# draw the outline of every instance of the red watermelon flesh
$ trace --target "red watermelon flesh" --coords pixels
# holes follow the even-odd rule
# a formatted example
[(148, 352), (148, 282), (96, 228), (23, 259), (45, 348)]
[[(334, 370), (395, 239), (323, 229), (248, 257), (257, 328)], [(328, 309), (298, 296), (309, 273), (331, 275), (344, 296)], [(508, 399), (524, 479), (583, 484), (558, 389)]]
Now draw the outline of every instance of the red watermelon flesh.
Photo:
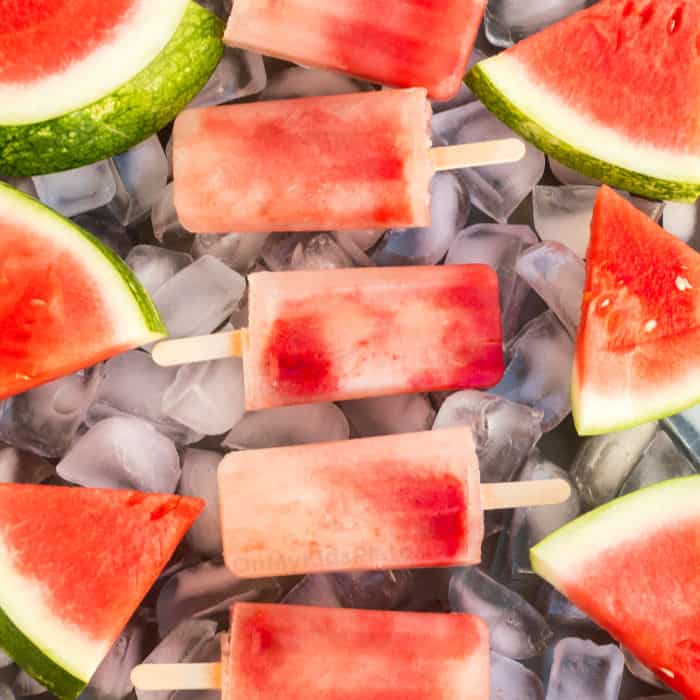
[(0, 83), (25, 83), (44, 78), (63, 71), (73, 63), (82, 60), (112, 38), (115, 26), (126, 20), (132, 7), (141, 0), (111, 0), (107, 2), (91, 0), (3, 0), (0, 16)]
[(594, 211), (587, 260), (587, 273), (581, 323), (578, 334), (574, 367), (573, 406), (577, 426), (581, 434), (607, 432), (675, 413), (700, 400), (700, 255), (660, 227), (611, 189), (602, 187)]
[(543, 32), (517, 44), (507, 53), (519, 61), (542, 86), (572, 102), (569, 106), (579, 113), (625, 134), (630, 140), (676, 151), (700, 153), (700, 3), (695, 0), (602, 0), (593, 6), (550, 27)]

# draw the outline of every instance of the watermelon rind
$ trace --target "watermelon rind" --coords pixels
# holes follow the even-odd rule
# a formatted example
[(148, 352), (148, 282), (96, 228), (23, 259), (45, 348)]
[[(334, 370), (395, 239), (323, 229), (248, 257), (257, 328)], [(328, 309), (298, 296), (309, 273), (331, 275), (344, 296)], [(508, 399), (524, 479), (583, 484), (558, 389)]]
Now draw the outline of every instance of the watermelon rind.
[(0, 639), (4, 640), (4, 649), (11, 658), (31, 676), (47, 687), (51, 688), (53, 693), (58, 697), (67, 700), (77, 697), (87, 685), (89, 678), (82, 679), (75, 676), (55, 662), (20, 631), (0, 608)]
[(167, 335), (167, 330), (155, 305), (132, 271), (115, 252), (93, 235), (29, 196), (5, 184), (0, 182), (0, 220), (12, 221), (19, 226), (25, 226), (32, 231), (26, 235), (35, 235), (39, 232), (49, 240), (55, 238), (57, 247), (69, 249), (82, 266), (80, 273), (92, 278), (102, 293), (104, 312), (112, 315), (116, 344), (132, 343), (134, 347), (152, 342)]
[[(467, 75), (465, 81), (477, 98), (499, 119), (539, 149), (560, 162), (585, 175), (613, 186), (647, 198), (683, 202), (694, 202), (700, 195), (700, 173), (697, 167), (689, 166), (688, 172), (673, 172), (672, 176), (643, 172), (647, 163), (633, 156), (643, 151), (630, 142), (628, 155), (635, 161), (635, 168), (614, 163), (593, 155), (573, 143), (592, 145), (602, 141), (590, 129), (573, 123), (573, 119), (565, 118), (555, 109), (549, 110), (549, 116), (558, 133), (543, 125), (541, 115), (535, 116), (522, 104), (516, 104), (509, 95), (525, 90), (518, 72), (518, 62), (504, 54), (477, 63)], [(528, 86), (530, 109), (534, 105), (539, 105), (538, 109), (544, 109), (545, 98), (534, 86)], [(667, 173), (683, 160), (670, 154), (664, 159), (655, 154), (654, 161), (663, 161)], [(626, 136), (615, 133), (615, 141), (624, 141)]]
[(108, 95), (90, 104), (55, 118), (26, 124), (0, 124), (0, 173), (9, 176), (31, 176), (71, 169), (104, 159), (126, 150), (163, 128), (197, 95), (213, 73), (223, 53), (222, 39), (224, 26), (220, 19), (194, 2), (190, 2), (174, 34), (167, 45), (147, 67)]
[(623, 546), (628, 541), (643, 541), (645, 532), (656, 531), (698, 514), (700, 507), (700, 474), (661, 482), (620, 497), (581, 516), (559, 529), (531, 548), (530, 555), (533, 571), (558, 588), (562, 583), (576, 578), (576, 572), (585, 570), (586, 564), (607, 550)]

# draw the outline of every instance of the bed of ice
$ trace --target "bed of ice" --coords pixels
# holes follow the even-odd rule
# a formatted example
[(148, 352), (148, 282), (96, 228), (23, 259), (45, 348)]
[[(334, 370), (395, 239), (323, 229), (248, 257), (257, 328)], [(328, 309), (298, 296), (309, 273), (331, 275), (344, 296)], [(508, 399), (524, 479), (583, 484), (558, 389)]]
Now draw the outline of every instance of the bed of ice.
[[(663, 479), (693, 473), (700, 465), (700, 409), (617, 434), (579, 440), (570, 419), (569, 379), (583, 283), (585, 244), (596, 184), (529, 147), (522, 162), (437, 175), (433, 184), (433, 223), (431, 228), (352, 233), (191, 235), (180, 226), (172, 202), (170, 143), (168, 130), (116, 158), (70, 172), (12, 182), (78, 222), (122, 254), (152, 295), (173, 335), (185, 336), (246, 325), (246, 272), (257, 269), (329, 269), (356, 266), (483, 262), (496, 267), (501, 285), (508, 368), (502, 382), (488, 393), (464, 390), (448, 395), (414, 395), (278, 409), (249, 414), (244, 411), (241, 361), (233, 359), (168, 369), (157, 367), (143, 348), (0, 403), (0, 480), (127, 488), (201, 496), (210, 504), (82, 696), (91, 700), (124, 700), (133, 696), (128, 670), (140, 661), (216, 660), (229, 605), (236, 600), (278, 601), (301, 604), (408, 610), (465, 611), (483, 616), (491, 628), (493, 700), (616, 700), (671, 695), (624, 649), (530, 570), (527, 547), (577, 515), (618, 495)], [(223, 567), (216, 501), (216, 465), (225, 451), (432, 429), (466, 423), (475, 430), (484, 480), (561, 477), (571, 481), (574, 496), (563, 505), (488, 517), (483, 566), (470, 569), (381, 572), (309, 576), (290, 579), (238, 580)], [(202, 105), (374, 89), (349, 78), (267, 59), (228, 48), (216, 73), (194, 103)], [(582, 0), (491, 0), (483, 35), (472, 61), (581, 7)], [(507, 136), (510, 132), (463, 88), (457, 99), (435, 106), (434, 142), (451, 144)], [(692, 246), (700, 241), (697, 206), (631, 200)], [(0, 700), (42, 695), (45, 690), (0, 653)], [(140, 700), (215, 700), (217, 693), (137, 693)], [(208, 0), (204, 4), (224, 15), (226, 0)]]

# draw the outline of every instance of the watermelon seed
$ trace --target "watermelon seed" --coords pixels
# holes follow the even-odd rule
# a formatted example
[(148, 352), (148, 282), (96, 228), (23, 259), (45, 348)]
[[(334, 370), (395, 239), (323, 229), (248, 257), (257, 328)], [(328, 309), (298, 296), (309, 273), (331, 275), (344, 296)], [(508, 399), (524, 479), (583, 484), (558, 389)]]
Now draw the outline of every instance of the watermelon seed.
[(693, 288), (690, 282), (685, 278), (681, 276), (677, 276), (675, 282), (677, 288), (681, 291), (685, 291)]
[(609, 301), (611, 300), (606, 298), (601, 304), (601, 308), (605, 308), (610, 305), (611, 301)]
[(680, 29), (683, 13), (683, 5), (677, 7), (669, 21), (667, 30), (669, 35), (672, 35)]
[(657, 325), (657, 321), (652, 319), (647, 322), (644, 327), (645, 332), (650, 333), (655, 329)]

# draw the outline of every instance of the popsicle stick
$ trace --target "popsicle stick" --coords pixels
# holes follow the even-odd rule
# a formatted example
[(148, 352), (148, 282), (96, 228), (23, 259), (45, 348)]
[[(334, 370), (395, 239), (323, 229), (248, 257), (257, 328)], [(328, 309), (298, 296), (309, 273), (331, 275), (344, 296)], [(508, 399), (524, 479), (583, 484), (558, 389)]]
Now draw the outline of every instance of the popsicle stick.
[(520, 161), (526, 153), (525, 143), (515, 138), (496, 140), (451, 146), (431, 148), (430, 156), (436, 171), (440, 171), (471, 167), (475, 167)]
[(549, 479), (517, 482), (495, 483), (487, 483), (481, 484), (481, 493), (482, 509), (491, 510), (550, 505), (564, 502), (571, 496), (571, 488), (568, 482), (562, 479)]
[(225, 358), (233, 356), (241, 357), (244, 351), (247, 329), (242, 329), (229, 332), (163, 341), (155, 345), (152, 352), (153, 359), (159, 366), (170, 366), (193, 363)]
[(176, 690), (198, 690), (217, 689), (221, 688), (221, 663), (194, 663), (192, 664), (144, 664), (136, 666), (131, 672), (131, 681), (136, 688), (147, 691)]

